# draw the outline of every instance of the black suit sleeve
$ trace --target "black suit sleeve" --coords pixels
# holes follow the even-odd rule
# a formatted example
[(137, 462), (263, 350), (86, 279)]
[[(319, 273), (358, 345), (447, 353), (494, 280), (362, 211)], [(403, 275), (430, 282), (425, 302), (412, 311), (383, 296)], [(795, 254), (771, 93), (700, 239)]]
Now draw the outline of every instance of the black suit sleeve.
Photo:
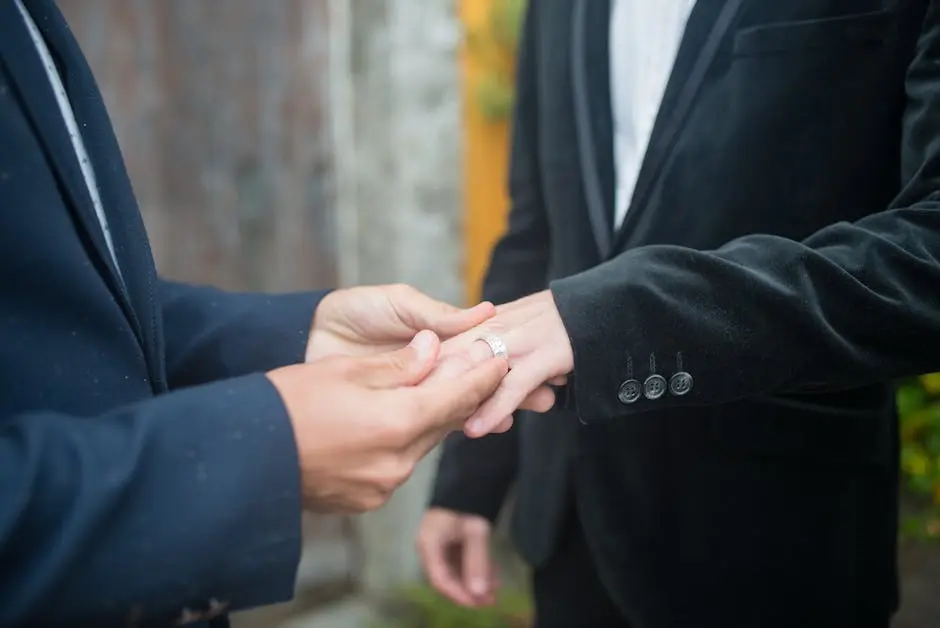
[[(670, 246), (640, 247), (581, 274), (554, 282), (551, 288), (575, 351), (575, 401), (584, 421), (671, 406), (717, 404), (759, 395), (837, 391), (940, 368), (940, 57), (940, 7), (932, 1), (906, 82), (907, 105), (903, 119), (902, 191), (887, 210), (853, 223), (835, 223), (801, 242), (765, 235), (753, 235), (736, 240), (715, 251), (705, 252)], [(626, 356), (633, 356), (634, 373), (642, 384), (650, 356), (655, 357), (658, 372), (668, 380), (681, 367), (695, 379), (689, 393), (624, 404), (618, 398), (618, 389), (626, 377)]]
[[(541, 185), (538, 167), (535, 34), (537, 30), (537, 2), (530, 2), (520, 47), (517, 82), (517, 95), (512, 134), (509, 185), (511, 204), (507, 231), (495, 246), (483, 288), (483, 299), (499, 304), (512, 301), (546, 288), (549, 248), (549, 226), (541, 194)], [(494, 521), (516, 476), (518, 452), (518, 431), (514, 427), (508, 433), (470, 440), (461, 433), (454, 433), (445, 441), (430, 505), (481, 515)]]

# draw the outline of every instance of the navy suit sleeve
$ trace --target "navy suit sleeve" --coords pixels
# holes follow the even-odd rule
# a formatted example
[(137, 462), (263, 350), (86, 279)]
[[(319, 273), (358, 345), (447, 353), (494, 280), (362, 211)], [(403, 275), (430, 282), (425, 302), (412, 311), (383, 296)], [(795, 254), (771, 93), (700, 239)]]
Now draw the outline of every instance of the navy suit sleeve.
[[(510, 163), (509, 190), (512, 203), (507, 231), (495, 246), (483, 287), (483, 299), (499, 304), (510, 302), (544, 289), (547, 281), (550, 239), (549, 224), (541, 191), (537, 141), (538, 137), (536, 67), (537, 2), (530, 2), (523, 32), (518, 67), (516, 110), (513, 119), (512, 149)], [(495, 521), (516, 476), (519, 451), (519, 430), (515, 427), (505, 433), (471, 440), (459, 432), (452, 433), (445, 441), (430, 506), (476, 514)]]
[(251, 375), (169, 394), (89, 419), (42, 412), (13, 417), (0, 426), (0, 625), (170, 626), (186, 607), (193, 612), (228, 603), (228, 611), (290, 599), (300, 552), (300, 482), (296, 449), (290, 424), (277, 390), (263, 375)]
[(232, 293), (213, 288), (160, 281), (160, 297), (163, 315), (168, 382), (171, 388), (194, 385), (247, 374), (266, 371), (285, 365), (302, 362), (316, 306), (327, 292), (306, 292), (276, 295), (257, 293)]
[[(940, 74), (940, 2), (931, 1), (916, 55), (907, 73), (907, 107), (903, 118), (902, 179), (906, 184), (889, 209), (853, 223), (835, 223), (801, 242), (768, 235), (742, 237), (715, 251), (700, 251), (674, 246), (654, 246), (635, 249), (583, 273), (554, 282), (551, 288), (575, 352), (575, 404), (586, 421), (672, 406), (709, 405), (766, 395), (834, 392), (940, 369)], [(695, 385), (683, 395), (668, 394), (655, 401), (640, 400), (628, 406), (617, 400), (627, 354), (641, 361), (654, 354), (665, 378), (678, 369), (678, 355)]]

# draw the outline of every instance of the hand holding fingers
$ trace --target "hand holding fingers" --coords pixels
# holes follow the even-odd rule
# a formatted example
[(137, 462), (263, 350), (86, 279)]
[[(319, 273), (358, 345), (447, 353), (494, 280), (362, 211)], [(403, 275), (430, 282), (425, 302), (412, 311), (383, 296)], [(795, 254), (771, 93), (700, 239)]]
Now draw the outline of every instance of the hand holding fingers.
[(423, 457), (451, 432), (459, 430), (468, 417), (472, 415), (497, 389), (508, 371), (508, 365), (504, 359), (492, 358), (466, 371), (462, 376), (424, 384), (406, 393), (416, 393), (420, 396), (410, 398), (414, 414), (419, 417), (416, 436), (412, 441), (410, 448), (412, 456)]
[[(470, 417), (465, 425), (464, 432), (471, 437), (481, 437), (491, 432), (524, 403), (529, 396), (540, 388), (545, 376), (532, 360), (528, 360), (521, 363), (506, 375), (499, 387), (487, 401)], [(552, 393), (552, 403), (554, 403), (554, 393)]]
[(436, 364), (441, 345), (439, 338), (432, 331), (421, 331), (415, 335), (410, 344), (401, 349), (359, 359), (354, 362), (353, 374), (358, 382), (371, 388), (384, 389), (392, 389), (404, 386), (414, 386), (426, 378)]
[(463, 309), (435, 299), (409, 286), (401, 285), (388, 287), (387, 294), (392, 308), (400, 320), (413, 330), (427, 329), (433, 331), (443, 338), (448, 338), (474, 328), (493, 316), (495, 308), (490, 302), (483, 302), (471, 308)]

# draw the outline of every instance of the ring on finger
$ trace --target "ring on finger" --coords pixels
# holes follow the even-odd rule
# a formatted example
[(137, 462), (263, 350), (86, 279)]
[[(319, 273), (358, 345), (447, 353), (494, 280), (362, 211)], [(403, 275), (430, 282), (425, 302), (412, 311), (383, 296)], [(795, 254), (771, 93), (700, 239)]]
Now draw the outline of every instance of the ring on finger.
[(476, 340), (486, 343), (490, 349), (494, 357), (506, 359), (508, 360), (509, 356), (508, 348), (505, 342), (498, 336), (494, 334), (484, 334), (477, 338)]

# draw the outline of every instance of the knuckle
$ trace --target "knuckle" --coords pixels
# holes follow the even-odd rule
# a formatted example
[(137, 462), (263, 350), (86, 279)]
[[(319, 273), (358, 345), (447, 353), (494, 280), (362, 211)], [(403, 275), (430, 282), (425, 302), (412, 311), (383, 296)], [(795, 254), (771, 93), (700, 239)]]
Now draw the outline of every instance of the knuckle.
[(370, 512), (379, 508), (385, 504), (387, 497), (373, 487), (370, 490), (362, 491), (353, 504), (352, 511), (357, 513)]
[(466, 536), (485, 537), (489, 535), (490, 531), (490, 524), (486, 520), (479, 517), (468, 517), (463, 518), (462, 524), (463, 532)]
[(406, 458), (401, 456), (387, 456), (383, 462), (377, 468), (376, 476), (374, 484), (379, 492), (387, 496), (389, 496), (410, 478), (414, 470), (414, 464)]
[(386, 357), (389, 367), (397, 371), (403, 371), (407, 370), (408, 365), (401, 355), (397, 353), (389, 353)]
[(372, 493), (363, 500), (363, 511), (369, 512), (377, 510), (386, 504), (389, 496), (379, 491), (378, 491)]
[(385, 475), (377, 479), (374, 483), (376, 492), (382, 495), (386, 499), (390, 497), (399, 486), (400, 484), (397, 479), (389, 475)]
[(361, 375), (363, 370), (363, 366), (360, 362), (348, 357), (336, 357), (334, 358), (327, 358), (331, 360), (329, 366), (330, 370), (341, 379), (349, 380), (354, 379)]
[(399, 459), (396, 465), (393, 469), (393, 476), (396, 489), (409, 480), (413, 474), (415, 469), (415, 464), (411, 461), (407, 459)]
[(378, 429), (379, 433), (378, 435), (382, 442), (387, 443), (388, 447), (397, 452), (407, 447), (410, 443), (412, 437), (411, 432), (406, 423), (400, 420), (390, 420), (388, 421), (382, 421)]
[(409, 285), (400, 282), (392, 284), (388, 287), (389, 291), (393, 296), (404, 297), (410, 296), (416, 290)]

